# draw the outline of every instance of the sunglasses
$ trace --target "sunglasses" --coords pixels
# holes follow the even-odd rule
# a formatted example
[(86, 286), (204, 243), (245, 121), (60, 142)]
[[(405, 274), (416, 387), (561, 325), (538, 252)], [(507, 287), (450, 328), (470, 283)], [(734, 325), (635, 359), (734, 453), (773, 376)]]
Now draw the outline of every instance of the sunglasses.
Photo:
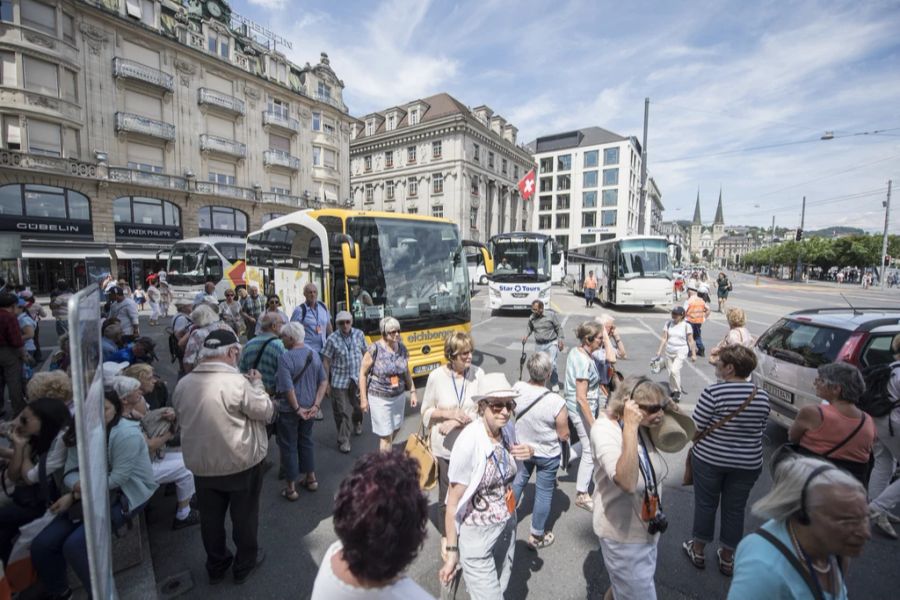
[(400, 332), (400, 330), (398, 328), (397, 330), (393, 330), (385, 331), (385, 335), (392, 335), (399, 334)]
[(664, 410), (666, 404), (657, 404), (655, 405), (639, 405), (639, 408), (648, 415), (652, 415)]
[(351, 321), (339, 321), (338, 324), (339, 326), (344, 325), (351, 325)]
[(515, 401), (510, 400), (508, 401), (500, 401), (490, 402), (488, 405), (491, 410), (495, 413), (500, 413), (503, 409), (507, 409), (510, 413), (514, 412), (517, 405)]

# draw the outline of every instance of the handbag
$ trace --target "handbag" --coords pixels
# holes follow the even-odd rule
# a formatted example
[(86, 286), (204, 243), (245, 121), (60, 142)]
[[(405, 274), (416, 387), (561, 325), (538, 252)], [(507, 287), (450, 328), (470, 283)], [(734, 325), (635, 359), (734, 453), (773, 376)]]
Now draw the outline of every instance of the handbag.
[(418, 463), (419, 467), (419, 485), (422, 490), (430, 490), (437, 484), (438, 478), (438, 466), (430, 447), (430, 435), (426, 430), (423, 417), (421, 421), (419, 430), (408, 437), (405, 448), (406, 453)]
[(692, 446), (687, 453), (683, 478), (682, 485), (689, 486), (693, 484), (693, 469), (692, 464), (693, 446), (717, 429), (726, 424), (748, 407), (757, 394), (758, 388), (754, 385), (752, 392), (744, 402), (736, 409), (703, 431), (696, 433), (692, 441)]

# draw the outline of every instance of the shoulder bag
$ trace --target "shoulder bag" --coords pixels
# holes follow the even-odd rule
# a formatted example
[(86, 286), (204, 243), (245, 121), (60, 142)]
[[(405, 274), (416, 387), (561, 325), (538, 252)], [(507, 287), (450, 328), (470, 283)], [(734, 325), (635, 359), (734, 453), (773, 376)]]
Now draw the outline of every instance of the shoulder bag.
[(693, 484), (693, 477), (692, 460), (693, 446), (719, 428), (723, 426), (747, 408), (757, 394), (758, 388), (754, 385), (752, 392), (744, 402), (736, 409), (718, 421), (701, 432), (696, 433), (692, 441), (692, 447), (687, 453), (683, 478), (682, 485), (689, 486)]
[(419, 485), (422, 490), (430, 490), (437, 484), (438, 478), (438, 469), (437, 462), (430, 448), (430, 428), (426, 428), (423, 416), (420, 420), (420, 426), (417, 431), (409, 436), (406, 443), (405, 450), (408, 455), (418, 463), (419, 467)]

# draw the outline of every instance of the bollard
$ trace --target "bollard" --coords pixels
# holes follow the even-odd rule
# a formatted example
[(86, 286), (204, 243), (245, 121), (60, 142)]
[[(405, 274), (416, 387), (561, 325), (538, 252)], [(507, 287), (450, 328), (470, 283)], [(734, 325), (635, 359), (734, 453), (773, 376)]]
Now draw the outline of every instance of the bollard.
[(755, 285), (758, 286), (759, 286), (759, 274), (757, 274), (755, 280)]

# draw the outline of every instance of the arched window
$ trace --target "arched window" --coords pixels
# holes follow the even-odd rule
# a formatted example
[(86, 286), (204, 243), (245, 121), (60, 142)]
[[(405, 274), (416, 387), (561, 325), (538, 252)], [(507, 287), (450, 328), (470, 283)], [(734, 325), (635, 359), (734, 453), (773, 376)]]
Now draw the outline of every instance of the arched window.
[(26, 217), (41, 219), (52, 219), (87, 222), (91, 221), (90, 203), (85, 195), (70, 189), (52, 186), (29, 184), (13, 184), (0, 187), (0, 216)]
[(173, 203), (160, 199), (136, 196), (124, 196), (115, 199), (113, 206), (115, 223), (127, 223), (158, 226), (180, 227), (180, 209)]
[(263, 216), (262, 223), (264, 224), (275, 219), (280, 217), (285, 216), (285, 213), (268, 213)]
[(220, 206), (206, 206), (199, 209), (198, 214), (199, 234), (204, 235), (218, 235), (245, 236), (248, 231), (248, 215), (242, 211), (233, 208)]

